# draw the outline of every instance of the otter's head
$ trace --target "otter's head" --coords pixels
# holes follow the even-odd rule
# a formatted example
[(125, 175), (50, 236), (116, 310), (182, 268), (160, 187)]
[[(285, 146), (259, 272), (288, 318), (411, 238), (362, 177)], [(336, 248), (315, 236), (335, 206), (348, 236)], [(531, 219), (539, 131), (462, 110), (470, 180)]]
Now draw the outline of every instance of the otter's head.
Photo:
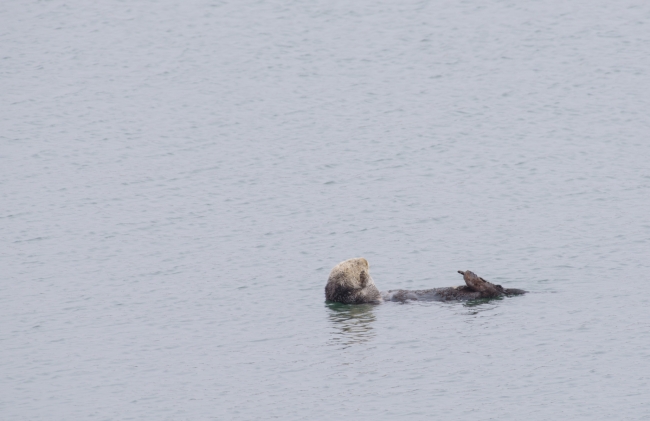
[(372, 303), (381, 301), (381, 297), (369, 273), (369, 266), (368, 261), (364, 258), (353, 258), (340, 263), (333, 268), (331, 272), (325, 290), (327, 301), (339, 302), (347, 304), (351, 304)]

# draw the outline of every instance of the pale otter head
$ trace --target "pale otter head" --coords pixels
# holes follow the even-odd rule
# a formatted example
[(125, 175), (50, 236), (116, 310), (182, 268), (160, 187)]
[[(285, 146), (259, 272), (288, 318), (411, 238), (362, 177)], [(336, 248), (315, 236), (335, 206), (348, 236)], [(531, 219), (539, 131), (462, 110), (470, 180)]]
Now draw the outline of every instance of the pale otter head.
[(375, 303), (381, 302), (381, 296), (369, 274), (369, 266), (368, 261), (364, 258), (353, 258), (340, 263), (333, 268), (330, 274), (325, 290), (326, 300), (348, 304)]

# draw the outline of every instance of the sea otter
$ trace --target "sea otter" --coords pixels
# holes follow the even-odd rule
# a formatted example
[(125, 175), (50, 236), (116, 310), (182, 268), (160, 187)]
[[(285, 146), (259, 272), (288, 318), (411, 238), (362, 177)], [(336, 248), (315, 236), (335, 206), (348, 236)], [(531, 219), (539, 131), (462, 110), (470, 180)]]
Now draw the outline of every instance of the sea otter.
[(369, 273), (369, 264), (365, 258), (353, 258), (340, 263), (332, 269), (325, 290), (326, 301), (348, 304), (378, 303), (386, 301), (424, 300), (429, 301), (468, 300), (525, 294), (526, 291), (518, 289), (506, 289), (499, 285), (492, 284), (468, 270), (464, 271), (458, 271), (463, 277), (466, 285), (454, 287), (438, 288), (423, 290), (391, 290), (384, 292), (380, 292), (375, 285)]

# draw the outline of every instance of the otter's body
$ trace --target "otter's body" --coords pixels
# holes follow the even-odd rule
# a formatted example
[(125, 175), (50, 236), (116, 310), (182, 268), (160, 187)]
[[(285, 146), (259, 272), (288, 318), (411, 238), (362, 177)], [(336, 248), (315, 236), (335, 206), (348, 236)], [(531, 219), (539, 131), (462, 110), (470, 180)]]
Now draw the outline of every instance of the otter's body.
[(489, 282), (470, 271), (458, 271), (464, 278), (466, 285), (454, 287), (438, 288), (423, 290), (391, 290), (379, 293), (369, 273), (369, 264), (365, 258), (355, 258), (340, 263), (332, 269), (325, 289), (326, 301), (338, 302), (348, 304), (379, 303), (383, 301), (397, 301), (401, 302), (409, 300), (438, 301), (483, 299), (523, 294), (527, 292), (519, 289), (507, 289)]
[(458, 286), (456, 287), (452, 287), (436, 288), (424, 290), (390, 290), (382, 293), (382, 298), (386, 301), (394, 301), (403, 302), (409, 300), (434, 301), (468, 300), (481, 298), (481, 293), (472, 290), (465, 286)]
[(521, 295), (527, 291), (516, 289), (504, 289), (503, 294), (493, 294), (475, 291), (464, 285), (463, 286), (436, 288), (424, 290), (391, 290), (381, 293), (384, 301), (396, 301), (403, 302), (409, 300), (432, 301), (459, 301), (491, 298), (495, 298), (502, 296)]

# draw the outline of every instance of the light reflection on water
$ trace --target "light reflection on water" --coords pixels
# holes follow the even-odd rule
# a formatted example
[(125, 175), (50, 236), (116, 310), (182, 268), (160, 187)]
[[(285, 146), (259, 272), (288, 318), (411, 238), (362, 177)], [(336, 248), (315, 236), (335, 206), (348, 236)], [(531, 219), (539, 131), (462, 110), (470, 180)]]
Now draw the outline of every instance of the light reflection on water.
[(370, 341), (376, 335), (373, 328), (373, 324), (376, 320), (376, 316), (374, 312), (376, 305), (371, 304), (351, 305), (336, 303), (326, 303), (330, 323), (333, 328), (333, 335), (330, 340), (330, 344), (335, 345), (342, 345), (346, 347), (353, 345)]

